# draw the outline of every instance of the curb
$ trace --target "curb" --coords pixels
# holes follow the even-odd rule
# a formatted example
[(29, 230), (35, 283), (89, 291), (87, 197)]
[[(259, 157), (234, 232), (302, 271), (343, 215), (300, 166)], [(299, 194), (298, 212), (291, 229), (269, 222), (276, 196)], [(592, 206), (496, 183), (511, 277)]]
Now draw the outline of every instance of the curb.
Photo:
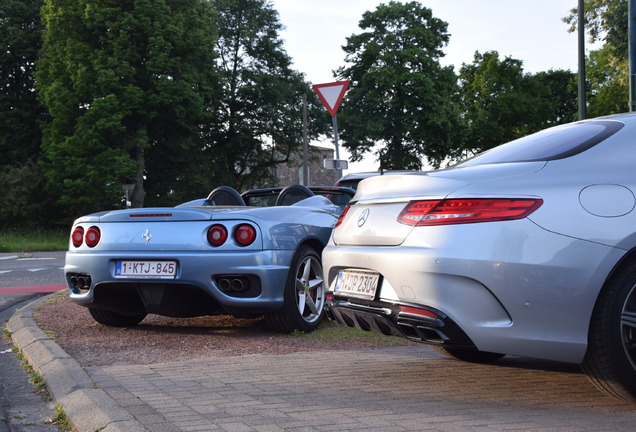
[(62, 408), (71, 424), (80, 432), (102, 431), (107, 432), (138, 432), (149, 431), (127, 411), (123, 409), (105, 392), (99, 388), (77, 361), (73, 358), (43, 332), (32, 318), (32, 311), (54, 294), (32, 302), (17, 311), (8, 322), (7, 326), (14, 344), (24, 356), (33, 369), (43, 377), (54, 402), (61, 404)]

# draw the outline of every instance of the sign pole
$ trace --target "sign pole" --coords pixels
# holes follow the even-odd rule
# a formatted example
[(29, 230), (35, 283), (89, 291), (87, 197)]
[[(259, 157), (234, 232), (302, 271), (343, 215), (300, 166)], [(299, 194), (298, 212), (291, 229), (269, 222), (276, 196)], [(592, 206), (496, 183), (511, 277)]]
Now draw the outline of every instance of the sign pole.
[(309, 186), (309, 168), (308, 145), (308, 133), (307, 104), (307, 94), (303, 94), (303, 183), (301, 183), (305, 186)]
[(336, 167), (338, 175), (338, 179), (342, 177), (342, 168), (340, 162), (339, 152), (338, 135), (338, 129), (336, 115), (333, 115), (332, 118), (334, 133), (335, 155), (336, 161), (338, 161)]
[(585, 17), (584, 12), (584, 0), (579, 0), (578, 5), (578, 85), (578, 119), (582, 120), (586, 118), (586, 100), (585, 77), (586, 74), (585, 69), (585, 25), (584, 21)]
[(629, 73), (630, 111), (636, 111), (636, 26), (635, 28), (636, 20), (636, 0), (629, 0), (628, 7), (628, 25), (629, 49), (628, 47), (629, 55)]

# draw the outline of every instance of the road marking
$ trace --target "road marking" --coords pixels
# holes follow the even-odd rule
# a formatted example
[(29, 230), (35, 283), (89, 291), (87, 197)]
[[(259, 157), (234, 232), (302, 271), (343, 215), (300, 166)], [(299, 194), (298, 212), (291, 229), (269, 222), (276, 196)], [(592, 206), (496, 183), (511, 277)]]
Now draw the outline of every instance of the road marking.
[(54, 260), (58, 258), (50, 257), (33, 257), (31, 258), (19, 258), (19, 261), (27, 261), (44, 260)]
[(37, 268), (33, 269), (26, 269), (31, 272), (36, 272), (44, 270), (46, 270), (46, 268)]
[(36, 293), (52, 293), (60, 291), (67, 289), (67, 285), (63, 284), (57, 284), (59, 285), (36, 286), (9, 287), (0, 287), (0, 294), (13, 294)]

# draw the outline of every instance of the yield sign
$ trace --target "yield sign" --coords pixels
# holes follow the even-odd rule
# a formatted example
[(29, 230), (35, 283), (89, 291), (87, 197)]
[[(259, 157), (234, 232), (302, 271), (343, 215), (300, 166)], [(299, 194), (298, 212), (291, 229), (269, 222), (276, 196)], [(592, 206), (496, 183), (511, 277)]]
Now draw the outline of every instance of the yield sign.
[(324, 105), (331, 116), (335, 116), (345, 93), (349, 85), (350, 81), (339, 81), (331, 83), (313, 85), (312, 88), (316, 93), (321, 101)]

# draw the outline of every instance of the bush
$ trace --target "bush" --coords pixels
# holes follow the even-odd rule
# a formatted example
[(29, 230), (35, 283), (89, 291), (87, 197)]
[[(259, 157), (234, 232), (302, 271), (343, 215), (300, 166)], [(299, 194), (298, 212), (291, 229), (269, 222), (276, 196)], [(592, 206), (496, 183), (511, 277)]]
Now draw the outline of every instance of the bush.
[(59, 214), (55, 201), (44, 191), (45, 179), (43, 173), (36, 163), (30, 161), (21, 165), (4, 166), (0, 173), (0, 188), (3, 198), (0, 202), (0, 226), (6, 229), (36, 227), (42, 228), (55, 226), (56, 218)]

